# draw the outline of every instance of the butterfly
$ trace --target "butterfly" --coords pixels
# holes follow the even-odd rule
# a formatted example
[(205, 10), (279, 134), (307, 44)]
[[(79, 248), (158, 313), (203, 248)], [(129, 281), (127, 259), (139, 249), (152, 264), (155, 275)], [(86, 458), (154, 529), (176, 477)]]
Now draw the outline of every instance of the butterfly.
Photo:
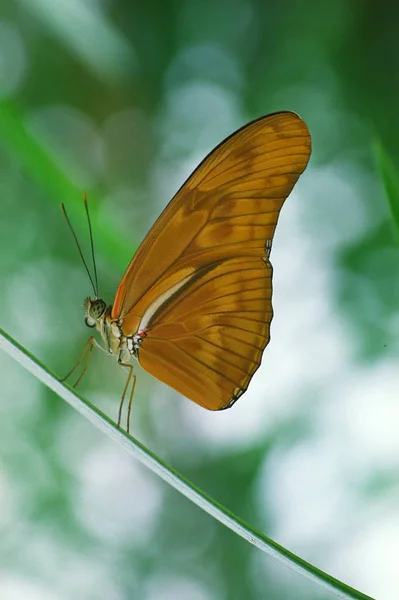
[(94, 297), (85, 300), (85, 323), (99, 332), (103, 342), (102, 347), (94, 337), (90, 337), (78, 361), (65, 379), (69, 377), (85, 358), (84, 368), (76, 386), (85, 372), (94, 347), (115, 356), (121, 366), (129, 371), (120, 405), (118, 423), (120, 427), (123, 402), (131, 386), (126, 428), (129, 432), (130, 412), (136, 380), (132, 363), (134, 357), (145, 370), (189, 399), (206, 409), (219, 410), (231, 407), (246, 390), (261, 361), (263, 352), (269, 341), (272, 316), (272, 267), (269, 259), (273, 237), (281, 208), (307, 164), (311, 153), (310, 133), (304, 121), (294, 112), (284, 111), (257, 118), (229, 136), (207, 155), (168, 204), (145, 237), (123, 275), (112, 306), (99, 297), (91, 227), (86, 198), (85, 203), (90, 232), (95, 276)]

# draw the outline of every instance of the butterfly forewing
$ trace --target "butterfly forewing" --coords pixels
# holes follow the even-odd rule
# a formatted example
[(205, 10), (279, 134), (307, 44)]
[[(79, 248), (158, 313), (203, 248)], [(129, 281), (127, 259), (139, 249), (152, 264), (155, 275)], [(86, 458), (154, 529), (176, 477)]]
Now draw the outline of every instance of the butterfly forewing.
[(304, 122), (294, 113), (280, 112), (254, 121), (229, 137), (204, 159), (166, 208), (149, 232), (131, 262), (118, 289), (112, 311), (112, 317), (121, 321), (124, 335), (135, 335), (144, 325), (148, 330), (138, 352), (139, 361), (146, 370), (195, 402), (210, 409), (220, 409), (230, 405), (244, 392), (260, 363), (263, 351), (269, 340), (269, 330), (272, 317), (271, 292), (272, 270), (268, 256), (280, 209), (308, 162), (311, 150), (310, 135)]

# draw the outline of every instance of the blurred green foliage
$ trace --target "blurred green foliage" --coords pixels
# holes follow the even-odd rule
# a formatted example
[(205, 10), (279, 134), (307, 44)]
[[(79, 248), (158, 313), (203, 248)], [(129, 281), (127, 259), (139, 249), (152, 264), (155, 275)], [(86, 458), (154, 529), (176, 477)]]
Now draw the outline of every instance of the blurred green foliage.
[[(134, 434), (175, 467), (242, 518), (313, 563), (365, 592), (387, 600), (396, 598), (399, 582), (391, 560), (397, 549), (387, 531), (398, 532), (397, 507), (397, 389), (394, 371), (399, 349), (398, 291), (399, 253), (383, 184), (395, 177), (399, 156), (397, 106), (398, 91), (397, 8), (364, 0), (264, 2), (260, 0), (214, 0), (129, 2), (125, 0), (3, 0), (0, 9), (0, 266), (2, 327), (61, 375), (69, 370), (87, 339), (81, 303), (91, 290), (58, 205), (64, 201), (86, 252), (89, 247), (81, 192), (89, 194), (102, 296), (111, 302), (123, 271), (148, 228), (196, 164), (216, 143), (248, 120), (275, 110), (294, 109), (307, 121), (313, 137), (312, 161), (280, 220), (272, 257), (275, 268), (275, 319), (271, 344), (256, 382), (234, 410), (215, 416), (192, 406), (139, 370), (134, 409)], [(332, 597), (264, 557), (129, 460), (51, 394), (2, 355), (0, 471), (0, 596), (6, 600), (40, 598), (196, 600), (312, 600)], [(115, 363), (95, 355), (81, 390), (114, 417), (124, 379)], [(373, 143), (380, 140), (390, 175), (377, 169)]]

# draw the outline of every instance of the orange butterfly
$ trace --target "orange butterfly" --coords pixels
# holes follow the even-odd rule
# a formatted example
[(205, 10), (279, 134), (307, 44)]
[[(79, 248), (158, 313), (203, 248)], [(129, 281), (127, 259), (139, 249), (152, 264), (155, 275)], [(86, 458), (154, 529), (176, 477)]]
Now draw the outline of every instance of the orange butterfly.
[(131, 404), (136, 380), (130, 360), (134, 357), (150, 373), (191, 400), (210, 410), (230, 408), (246, 390), (261, 361), (263, 351), (269, 341), (272, 316), (272, 269), (269, 259), (273, 236), (281, 207), (307, 164), (311, 153), (311, 138), (306, 124), (293, 112), (278, 112), (258, 119), (246, 125), (221, 142), (201, 163), (183, 185), (149, 231), (130, 263), (120, 283), (112, 307), (99, 298), (96, 272), (95, 298), (87, 298), (85, 305), (85, 324), (98, 329), (105, 347), (90, 337), (77, 363), (65, 379), (75, 370), (86, 353), (84, 370), (75, 385), (79, 382), (85, 371), (94, 346), (115, 356), (120, 364), (129, 370), (119, 410), (118, 427), (120, 423), (122, 407), (129, 385), (132, 380), (127, 422), (128, 432)]

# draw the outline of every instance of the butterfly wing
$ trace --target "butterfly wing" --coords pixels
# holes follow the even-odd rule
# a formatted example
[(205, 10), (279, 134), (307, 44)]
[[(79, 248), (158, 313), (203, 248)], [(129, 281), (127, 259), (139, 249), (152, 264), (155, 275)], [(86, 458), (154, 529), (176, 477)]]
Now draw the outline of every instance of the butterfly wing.
[(252, 376), (260, 364), (262, 353), (269, 340), (269, 328), (272, 317), (271, 296), (272, 271), (268, 257), (280, 209), (308, 162), (311, 150), (310, 134), (304, 122), (293, 112), (280, 112), (261, 118), (245, 126), (224, 141), (206, 157), (174, 197), (149, 232), (129, 265), (116, 294), (111, 316), (121, 321), (124, 334), (129, 336), (148, 328), (139, 351), (139, 361), (146, 370), (192, 400), (210, 409), (219, 409), (231, 405), (246, 389)]
[(272, 289), (271, 282), (272, 270), (269, 262), (250, 256), (224, 260), (202, 269), (194, 281), (179, 293), (152, 321), (150, 330), (139, 350), (139, 362), (145, 369), (187, 397), (206, 408), (215, 410), (230, 406), (245, 391), (261, 360), (262, 353), (269, 340), (269, 332), (272, 315), (271, 297)]

